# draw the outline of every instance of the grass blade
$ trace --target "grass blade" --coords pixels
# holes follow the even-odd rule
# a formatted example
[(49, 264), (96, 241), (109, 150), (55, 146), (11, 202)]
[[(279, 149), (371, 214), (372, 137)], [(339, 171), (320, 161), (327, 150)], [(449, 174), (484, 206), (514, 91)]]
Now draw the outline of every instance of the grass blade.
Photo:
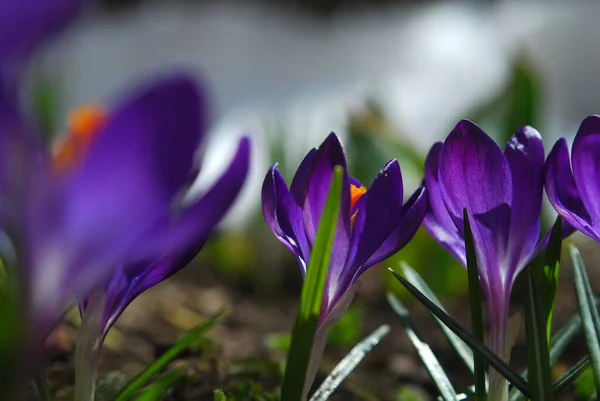
[(390, 268), (389, 270), (394, 274), (395, 278), (433, 314), (456, 334), (476, 353), (481, 354), (488, 364), (498, 371), (501, 374), (515, 387), (527, 397), (531, 397), (531, 393), (527, 382), (515, 371), (481, 342), (476, 339), (466, 330), (447, 314), (440, 309), (403, 277)]
[(179, 381), (185, 377), (185, 372), (175, 370), (165, 375), (160, 378), (155, 382), (143, 390), (140, 395), (135, 398), (135, 401), (155, 401), (162, 400), (165, 393), (175, 385)]
[(590, 355), (596, 392), (600, 389), (600, 319), (592, 291), (591, 286), (578, 250), (571, 245), (570, 254), (572, 261), (574, 273), (574, 280), (579, 310), (584, 330), (585, 337)]
[(281, 398), (287, 401), (300, 400), (303, 394), (310, 357), (312, 347), (322, 304), (323, 294), (326, 282), (341, 197), (343, 169), (337, 165), (335, 170), (324, 209), (320, 221), (307, 270), (305, 281), (302, 290), (299, 309), (292, 334), (291, 341), (281, 393)]
[(558, 394), (567, 386), (577, 379), (584, 369), (588, 367), (591, 361), (590, 357), (591, 356), (587, 355), (579, 361), (557, 380), (553, 384), (553, 390), (554, 394)]
[[(578, 315), (574, 315), (567, 323), (556, 332), (552, 339), (549, 356), (551, 366), (554, 366), (566, 348), (577, 334), (578, 334), (581, 328), (581, 319)], [(526, 400), (522, 393), (515, 389), (512, 389), (510, 393), (510, 401), (517, 401)], [(527, 377), (528, 373), (526, 368), (522, 375), (523, 377)]]
[(424, 365), (439, 391), (441, 396), (444, 401), (456, 401), (457, 395), (455, 390), (440, 364), (428, 345), (422, 341), (418, 332), (411, 319), (408, 311), (398, 299), (390, 293), (387, 294), (388, 301), (396, 313), (400, 318), (401, 323), (411, 342), (417, 351)]
[(562, 217), (559, 215), (556, 220), (551, 233), (548, 245), (546, 248), (544, 256), (544, 281), (541, 287), (542, 301), (545, 313), (547, 340), (549, 342), (551, 337), (553, 316), (554, 314), (556, 295), (558, 287), (558, 282), (560, 270), (560, 265), (562, 245)]
[[(453, 347), (461, 358), (469, 370), (474, 374), (474, 358), (473, 353), (469, 347), (451, 330), (438, 319), (434, 318)], [(400, 266), (405, 277), (408, 281), (442, 310), (447, 313), (445, 309), (439, 300), (418, 273), (407, 264), (402, 261)]]
[(369, 352), (380, 342), (383, 337), (389, 333), (390, 328), (386, 325), (382, 325), (352, 349), (332, 371), (332, 372), (313, 395), (310, 400), (313, 401), (326, 401), (339, 385), (356, 367)]
[(187, 333), (159, 358), (133, 379), (121, 390), (114, 401), (124, 401), (128, 400), (139, 390), (148, 383), (149, 380), (161, 371), (183, 351), (192, 345), (197, 340), (200, 335), (212, 327), (221, 320), (225, 312), (221, 311), (211, 317)]
[[(483, 315), (482, 308), (483, 300), (477, 265), (474, 243), (466, 207), (463, 212), (464, 224), (464, 231), (468, 277), (471, 324), (472, 333), (474, 338), (483, 344)], [(473, 368), (475, 383), (475, 401), (485, 401), (487, 397), (486, 388), (486, 363), (480, 354), (476, 353), (474, 356), (474, 368)]]
[(530, 268), (527, 272), (528, 285), (525, 312), (525, 318), (527, 345), (528, 373), (528, 380), (532, 393), (533, 400), (553, 400), (551, 371), (546, 329), (546, 316), (540, 294), (536, 289), (537, 287), (534, 275)]

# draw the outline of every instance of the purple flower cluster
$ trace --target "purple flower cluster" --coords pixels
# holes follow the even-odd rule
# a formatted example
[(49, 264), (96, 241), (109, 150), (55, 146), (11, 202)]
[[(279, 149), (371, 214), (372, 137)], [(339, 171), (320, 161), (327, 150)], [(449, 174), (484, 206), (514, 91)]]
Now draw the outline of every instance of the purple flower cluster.
[(208, 125), (207, 100), (194, 78), (181, 73), (146, 85), (105, 110), (96, 106), (84, 107), (73, 114), (65, 138), (51, 149), (44, 146), (38, 133), (17, 105), (16, 93), (20, 72), (31, 53), (75, 15), (83, 5), (81, 0), (6, 0), (0, 4), (0, 227), (10, 238), (16, 258), (4, 261), (21, 277), (24, 301), (33, 344), (40, 344), (71, 300), (79, 301), (83, 310), (92, 292), (101, 291), (105, 294), (102, 334), (106, 332), (128, 304), (142, 292), (175, 273), (189, 262), (203, 246), (209, 234), (233, 203), (244, 182), (249, 168), (250, 146), (248, 137), (242, 139), (230, 164), (225, 171), (205, 193), (189, 202), (183, 202), (182, 198), (198, 172), (198, 152)]

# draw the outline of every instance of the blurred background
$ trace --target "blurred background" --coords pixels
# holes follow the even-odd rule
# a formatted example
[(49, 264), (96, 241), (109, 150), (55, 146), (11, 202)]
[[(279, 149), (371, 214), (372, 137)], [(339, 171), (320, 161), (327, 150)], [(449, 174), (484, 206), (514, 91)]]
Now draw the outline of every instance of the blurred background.
[[(471, 118), (503, 145), (516, 129), (527, 123), (541, 131), (548, 152), (558, 137), (572, 138), (584, 116), (600, 112), (600, 80), (596, 79), (600, 56), (600, 5), (590, 1), (573, 2), (485, 1), (460, 2), (325, 0), (200, 1), (184, 0), (104, 0), (97, 3), (58, 40), (47, 46), (29, 72), (27, 90), (34, 98), (47, 130), (60, 135), (68, 111), (90, 101), (110, 104), (134, 85), (177, 68), (197, 75), (208, 93), (213, 117), (202, 170), (191, 192), (203, 191), (226, 166), (241, 134), (253, 136), (253, 159), (249, 180), (233, 210), (194, 263), (174, 278), (154, 288), (134, 302), (111, 333), (103, 362), (107, 382), (136, 373), (180, 333), (223, 306), (233, 312), (208, 345), (204, 344), (196, 367), (205, 380), (182, 389), (200, 398), (216, 386), (267, 393), (277, 384), (287, 339), (283, 333), (291, 329), (302, 280), (294, 258), (270, 233), (260, 214), (260, 188), (268, 167), (276, 161), (289, 181), (302, 157), (332, 130), (341, 135), (350, 161), (350, 173), (368, 185), (387, 160), (397, 157), (402, 169), (407, 197), (421, 184), (424, 158), (433, 142), (443, 139), (461, 118)], [(406, 249), (368, 273), (349, 313), (331, 333), (331, 346), (323, 363), (324, 373), (367, 332), (383, 322), (393, 324), (392, 334), (348, 381), (338, 399), (374, 399), (429, 400), (434, 390), (385, 302), (385, 289), (401, 292), (384, 268), (405, 260), (416, 268), (462, 322), (466, 321), (466, 273), (422, 231)], [(71, 373), (68, 366), (73, 319), (61, 326), (48, 345), (55, 352), (52, 376), (59, 387)], [(422, 308), (412, 305), (426, 338), (449, 366), (460, 364)], [(565, 321), (575, 310), (568, 267), (563, 270), (563, 301), (557, 304), (557, 322)], [(575, 236), (585, 255), (593, 278), (598, 245)], [(466, 371), (456, 370), (457, 389), (470, 382)], [(547, 207), (545, 229), (556, 217)], [(586, 392), (584, 379), (575, 391)]]

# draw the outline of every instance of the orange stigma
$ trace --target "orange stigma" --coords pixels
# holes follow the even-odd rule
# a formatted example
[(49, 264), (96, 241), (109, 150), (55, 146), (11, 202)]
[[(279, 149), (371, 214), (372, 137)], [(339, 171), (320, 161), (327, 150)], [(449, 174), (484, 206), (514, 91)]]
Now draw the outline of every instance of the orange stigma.
[[(350, 188), (350, 211), (352, 212), (353, 209), (357, 201), (365, 194), (367, 190), (366, 187), (362, 186), (358, 187), (351, 183)], [(354, 223), (358, 210), (351, 216), (351, 223), (353, 227)]]
[(67, 119), (68, 134), (62, 141), (58, 143), (54, 150), (54, 166), (57, 170), (62, 171), (68, 170), (75, 165), (81, 160), (88, 148), (94, 136), (107, 120), (106, 112), (101, 106), (93, 104), (81, 107), (71, 112)]

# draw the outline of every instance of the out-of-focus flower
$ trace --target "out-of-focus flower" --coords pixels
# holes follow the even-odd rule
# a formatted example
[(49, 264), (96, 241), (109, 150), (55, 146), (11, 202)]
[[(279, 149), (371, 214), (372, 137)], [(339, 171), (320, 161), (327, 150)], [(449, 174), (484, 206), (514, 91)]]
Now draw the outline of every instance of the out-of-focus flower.
[(419, 188), (403, 206), (403, 186), (400, 168), (396, 159), (387, 163), (368, 189), (355, 179), (348, 175), (345, 155), (339, 139), (332, 132), (318, 149), (311, 150), (301, 163), (289, 189), (275, 165), (271, 168), (265, 179), (262, 190), (263, 212), (266, 220), (275, 235), (297, 258), (304, 276), (335, 166), (344, 167), (344, 175), (341, 202), (320, 319), (321, 323), (330, 316), (344, 295), (351, 292), (359, 276), (370, 267), (400, 250), (412, 237), (422, 222), (426, 205), (425, 189)]
[(10, 88), (14, 87), (15, 78), (28, 56), (42, 43), (66, 26), (69, 21), (80, 11), (86, 0), (5, 0), (0, 3), (0, 84)]
[(565, 222), (595, 240), (600, 242), (600, 185), (598, 179), (598, 175), (600, 171), (600, 116), (593, 115), (586, 118), (581, 124), (573, 142), (571, 160), (569, 160), (569, 153), (566, 141), (563, 137), (556, 142), (547, 159), (545, 167), (545, 186), (548, 197), (555, 210), (564, 218)]
[[(491, 338), (491, 348), (503, 358), (508, 358), (510, 350), (508, 332), (510, 294), (518, 273), (527, 265), (538, 250), (543, 186), (544, 149), (540, 134), (533, 128), (526, 126), (517, 131), (507, 144), (503, 152), (489, 136), (471, 121), (461, 120), (443, 143), (435, 143), (426, 160), (425, 182), (429, 197), (429, 205), (424, 224), (429, 233), (461, 263), (466, 266), (463, 210), (467, 210), (473, 236), (480, 279), (489, 307)], [(489, 390), (494, 392), (495, 381), (493, 375)], [(506, 384), (501, 383), (497, 391), (505, 391)]]
[[(238, 192), (246, 173), (249, 148), (247, 138), (240, 142), (238, 154), (227, 173), (203, 196), (191, 204), (181, 204), (180, 199), (183, 191), (190, 185), (196, 169), (196, 151), (206, 127), (204, 100), (194, 81), (185, 76), (175, 76), (151, 85), (105, 113), (97, 107), (88, 107), (75, 114), (66, 140), (51, 152), (36, 142), (24, 122), (5, 99), (0, 103), (0, 147), (2, 152), (0, 218), (17, 249), (17, 264), (22, 274), (30, 316), (38, 340), (46, 334), (71, 298), (84, 299), (90, 291), (110, 278), (116, 268), (124, 267), (123, 273), (139, 278), (121, 295), (126, 300), (142, 288), (153, 284), (157, 275), (164, 276), (200, 247), (208, 231), (214, 226)], [(145, 273), (142, 281), (138, 265), (149, 261), (161, 263), (163, 267)]]
[[(184, 210), (178, 215), (178, 225), (185, 225), (184, 230), (188, 231), (181, 243), (175, 242), (174, 246), (158, 259), (151, 261), (145, 260), (135, 264), (118, 268), (104, 287), (106, 298), (104, 309), (102, 327), (102, 333), (104, 337), (112, 325), (128, 305), (141, 293), (171, 276), (187, 265), (193, 259), (203, 246), (213, 228), (218, 224), (238, 195), (245, 181), (248, 172), (250, 161), (250, 145), (248, 137), (244, 137), (239, 144), (236, 154), (226, 170), (211, 187), (193, 202), (185, 206)], [(87, 302), (81, 304), (82, 314)]]

